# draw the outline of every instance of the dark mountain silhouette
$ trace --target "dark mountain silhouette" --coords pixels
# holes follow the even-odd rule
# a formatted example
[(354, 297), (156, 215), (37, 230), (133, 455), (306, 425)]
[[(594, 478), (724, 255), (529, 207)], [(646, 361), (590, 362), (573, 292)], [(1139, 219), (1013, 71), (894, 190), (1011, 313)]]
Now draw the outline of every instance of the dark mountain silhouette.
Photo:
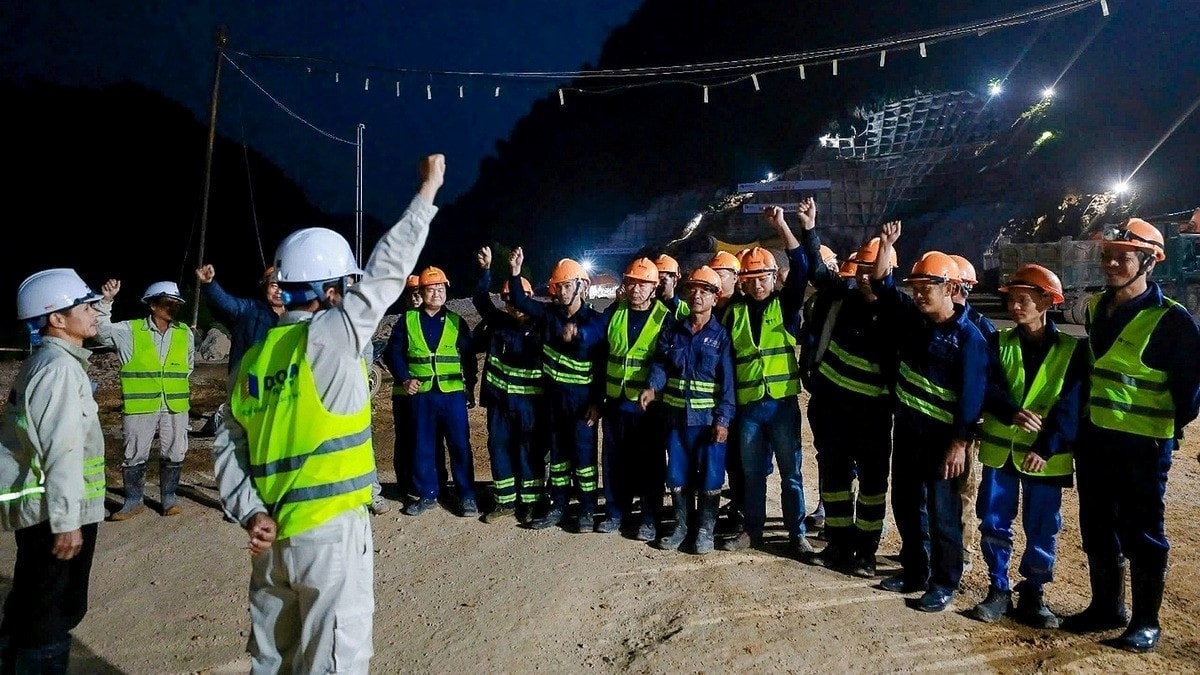
[[(156, 93), (130, 83), (95, 89), (72, 89), (47, 84), (0, 83), (0, 96), (7, 102), (0, 112), (0, 124), (9, 131), (5, 159), (11, 168), (2, 186), (11, 216), (0, 275), (0, 317), (15, 317), (15, 292), (22, 278), (48, 267), (73, 267), (97, 290), (107, 278), (120, 278), (123, 286), (114, 311), (119, 320), (142, 314), (141, 294), (152, 281), (174, 280), (187, 290), (186, 320), (191, 321), (194, 277), (199, 245), (207, 130), (189, 111)], [(333, 227), (351, 239), (354, 228), (352, 215), (331, 215), (318, 212), (285, 173), (239, 142), (218, 137), (214, 149), (204, 258), (216, 267), (218, 280), (233, 293), (255, 294), (255, 283), (279, 240), (294, 228), (315, 225)], [(1, 321), (4, 345), (21, 346), (25, 338), (13, 321)], [(366, 252), (383, 230), (380, 223), (368, 220), (364, 224)]]

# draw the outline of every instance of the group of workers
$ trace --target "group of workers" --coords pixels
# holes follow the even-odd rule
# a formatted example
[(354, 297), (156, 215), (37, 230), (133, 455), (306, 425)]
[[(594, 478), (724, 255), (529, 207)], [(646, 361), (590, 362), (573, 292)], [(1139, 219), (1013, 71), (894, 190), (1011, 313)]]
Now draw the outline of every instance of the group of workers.
[[(620, 297), (601, 313), (586, 303), (589, 275), (577, 261), (560, 259), (549, 276), (549, 303), (534, 299), (520, 246), (511, 250), (499, 308), (491, 300), (493, 251), (481, 248), (474, 300), (483, 321), (475, 331), (445, 305), (450, 281), (438, 267), (411, 274), (437, 209), (432, 203), (444, 180), (445, 157), (433, 154), (421, 161), (419, 192), (360, 269), (345, 238), (323, 227), (298, 230), (279, 243), (262, 300), (238, 307), (215, 286), (211, 266), (197, 269), (197, 279), (236, 322), (228, 399), (218, 415), (213, 455), (223, 510), (247, 531), (251, 560), (249, 649), (253, 672), (367, 672), (373, 651), (373, 550), (370, 512), (381, 510), (365, 358), (387, 307), (408, 298), (385, 349), (393, 384), (397, 482), (411, 517), (430, 511), (451, 479), (459, 516), (479, 515), (466, 413), (478, 400), (486, 409), (493, 496), (484, 522), (514, 518), (533, 530), (569, 523), (576, 531), (623, 532), (663, 549), (736, 550), (763, 546), (768, 474), (779, 473), (783, 524), (792, 553), (808, 563), (873, 578), (889, 493), (901, 541), (901, 572), (879, 583), (884, 590), (922, 594), (916, 606), (932, 613), (950, 606), (963, 573), (964, 527), (977, 530), (992, 586), (971, 615), (988, 622), (1008, 614), (1043, 629), (1061, 624), (1045, 604), (1043, 588), (1053, 577), (1062, 488), (1078, 481), (1082, 542), (1090, 564), (1091, 604), (1061, 625), (1081, 632), (1125, 628), (1116, 643), (1135, 652), (1156, 646), (1169, 547), (1164, 530), (1165, 479), (1184, 427), (1196, 417), (1200, 384), (1200, 331), (1191, 316), (1148, 278), (1165, 255), (1162, 234), (1137, 218), (1106, 230), (1102, 264), (1108, 288), (1090, 303), (1085, 340), (1058, 331), (1047, 311), (1062, 298), (1062, 285), (1050, 269), (1026, 265), (1001, 286), (1014, 327), (998, 331), (969, 306), (970, 264), (935, 250), (918, 259), (899, 287), (893, 275), (901, 223), (891, 222), (840, 265), (818, 236), (814, 201), (800, 204), (798, 237), (775, 206), (763, 216), (785, 245), (786, 269), (762, 246), (716, 256), (685, 275), (669, 255), (634, 260), (625, 271)], [(97, 294), (72, 270), (60, 267), (32, 275), (17, 289), (18, 316), (40, 340), (17, 376), (0, 428), (0, 521), (17, 536), (17, 560), (0, 630), (0, 661), (4, 672), (67, 672), (71, 631), (86, 614), (88, 582), (105, 493), (104, 447), (84, 343), (97, 338), (118, 350), (125, 411), (125, 502), (113, 521), (139, 513), (151, 439), (159, 435), (163, 515), (179, 513), (175, 492), (183, 455), (194, 344), (189, 330), (174, 318), (184, 299), (171, 281), (148, 289), (149, 318), (114, 324), (109, 315), (121, 283), (110, 279)], [(802, 386), (807, 387), (827, 545), (814, 552), (806, 532), (800, 437)], [(1009, 584), (1013, 525), (1020, 500), (1026, 542), (1016, 587)], [(976, 522), (962, 514), (977, 479)], [(976, 454), (984, 467), (979, 477), (963, 479)], [(1125, 609), (1125, 568), (1131, 577), (1132, 615)], [(720, 513), (728, 536), (716, 541)]]

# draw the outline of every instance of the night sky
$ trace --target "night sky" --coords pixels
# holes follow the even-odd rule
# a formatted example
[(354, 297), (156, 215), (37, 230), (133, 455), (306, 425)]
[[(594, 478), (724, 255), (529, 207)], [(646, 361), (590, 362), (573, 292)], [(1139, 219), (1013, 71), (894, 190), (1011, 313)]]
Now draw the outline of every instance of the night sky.
[[(391, 222), (413, 193), (415, 159), (432, 151), (448, 156), (448, 182), (440, 201), (446, 203), (472, 185), (481, 159), (489, 155), (536, 99), (553, 93), (554, 85), (397, 72), (399, 68), (442, 71), (573, 71), (598, 62), (607, 33), (626, 22), (640, 3), (633, 0), (482, 0), (475, 2), (181, 2), (135, 3), (112, 0), (90, 3), (44, 0), (0, 5), (0, 69), (9, 77), (88, 87), (132, 79), (182, 103), (207, 125), (217, 26), (228, 26), (230, 56), (283, 105), (315, 127), (341, 139), (354, 140), (356, 124), (365, 123), (365, 210), (385, 222)], [(993, 64), (981, 53), (973, 84), (981, 88), (1010, 69), (1013, 83), (1028, 88), (1057, 80), (1056, 95), (1079, 129), (1097, 129), (1094, 150), (1079, 158), (1091, 183), (1082, 189), (1100, 191), (1135, 169), (1200, 96), (1200, 3), (1195, 0), (1109, 0), (1114, 15), (1101, 22), (1099, 6), (1056, 21), (1024, 59), (996, 58)], [(354, 211), (355, 147), (327, 137), (293, 118), (226, 64), (222, 78), (219, 132), (231, 139), (244, 140), (298, 181), (318, 207), (338, 214)], [(1170, 190), (1155, 207), (1186, 208), (1200, 201), (1200, 176), (1195, 149), (1200, 146), (1200, 113), (1192, 113), (1132, 179), (1136, 190)], [(936, 28), (1051, 0), (1015, 2), (967, 2), (922, 9)], [(874, 35), (893, 17), (906, 15), (905, 1), (853, 2)], [(237, 52), (315, 57), (321, 61), (305, 65), (238, 56)], [(1025, 26), (1002, 34), (1014, 43), (1026, 43), (1037, 29)], [(821, 35), (821, 44), (852, 44), (863, 37)], [(898, 78), (905, 77), (904, 66), (892, 65)], [(426, 100), (425, 85), (431, 86), (434, 100)], [(677, 34), (686, 27), (663, 27)]]

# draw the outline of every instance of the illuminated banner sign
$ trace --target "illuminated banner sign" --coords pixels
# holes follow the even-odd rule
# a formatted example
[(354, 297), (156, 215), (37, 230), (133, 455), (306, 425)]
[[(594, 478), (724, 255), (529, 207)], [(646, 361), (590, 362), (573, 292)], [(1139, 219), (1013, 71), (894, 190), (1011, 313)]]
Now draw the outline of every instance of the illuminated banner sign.
[(825, 179), (823, 180), (777, 181), (746, 183), (738, 184), (738, 193), (757, 192), (799, 191), (822, 190), (831, 189), (831, 180)]

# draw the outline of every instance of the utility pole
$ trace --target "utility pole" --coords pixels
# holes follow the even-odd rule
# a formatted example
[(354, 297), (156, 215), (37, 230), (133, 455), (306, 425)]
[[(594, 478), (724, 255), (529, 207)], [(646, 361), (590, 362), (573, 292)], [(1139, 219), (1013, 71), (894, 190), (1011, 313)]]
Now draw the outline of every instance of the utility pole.
[[(206, 234), (212, 166), (212, 160), (215, 141), (220, 79), (225, 46), (227, 41), (227, 30), (225, 25), (219, 27), (216, 39), (216, 48), (213, 87), (211, 92), (204, 181), (203, 185), (198, 252), (198, 266), (203, 265), (205, 253)], [(197, 283), (194, 300), (192, 326), (193, 330), (197, 327), (200, 298), (200, 284)]]

